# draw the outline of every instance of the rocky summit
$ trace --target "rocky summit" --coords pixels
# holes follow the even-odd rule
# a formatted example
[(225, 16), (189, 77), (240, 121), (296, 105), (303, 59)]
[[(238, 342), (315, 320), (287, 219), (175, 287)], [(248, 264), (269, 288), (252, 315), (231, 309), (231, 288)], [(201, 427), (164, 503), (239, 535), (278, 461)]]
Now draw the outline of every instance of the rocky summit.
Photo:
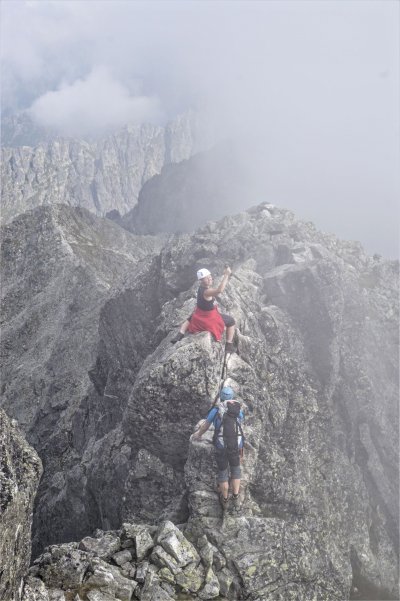
[[(296, 219), (291, 212), (263, 203), (243, 213), (207, 224), (193, 233), (166, 237), (137, 236), (82, 209), (63, 206), (42, 207), (20, 216), (3, 229), (3, 357), (2, 406), (17, 421), (42, 459), (44, 471), (34, 509), (34, 563), (25, 582), (24, 601), (79, 601), (199, 599), (305, 600), (398, 599), (398, 262), (366, 256), (359, 244), (337, 240)], [(173, 346), (170, 342), (181, 322), (194, 310), (197, 268), (208, 267), (218, 282), (227, 263), (234, 270), (220, 303), (221, 310), (236, 317), (238, 353), (229, 354), (223, 382), (233, 387), (244, 406), (246, 443), (239, 511), (230, 505), (223, 514), (216, 491), (216, 469), (210, 431), (198, 442), (190, 437), (197, 422), (206, 415), (219, 390), (224, 359), (223, 346), (206, 333), (186, 336)]]

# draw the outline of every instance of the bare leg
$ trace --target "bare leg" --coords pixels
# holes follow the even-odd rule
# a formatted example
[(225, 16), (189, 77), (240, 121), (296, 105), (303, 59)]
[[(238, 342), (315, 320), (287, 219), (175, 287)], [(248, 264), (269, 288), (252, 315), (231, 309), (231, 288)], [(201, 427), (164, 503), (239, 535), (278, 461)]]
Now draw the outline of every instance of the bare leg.
[(181, 325), (180, 332), (180, 333), (185, 334), (189, 325), (189, 320), (185, 320), (185, 322)]
[(236, 495), (239, 493), (240, 485), (240, 479), (231, 479), (232, 492), (235, 496)]
[[(229, 498), (228, 497), (229, 484), (227, 480), (226, 482), (220, 482), (219, 484), (219, 488), (220, 492), (224, 498), (225, 499)], [(239, 482), (240, 484), (240, 481)]]
[(185, 320), (185, 321), (181, 326), (179, 332), (171, 339), (171, 343), (174, 344), (177, 342), (179, 342), (184, 336), (188, 328), (189, 324), (189, 320)]
[(228, 343), (232, 343), (235, 331), (235, 325), (234, 325), (226, 328), (226, 342)]

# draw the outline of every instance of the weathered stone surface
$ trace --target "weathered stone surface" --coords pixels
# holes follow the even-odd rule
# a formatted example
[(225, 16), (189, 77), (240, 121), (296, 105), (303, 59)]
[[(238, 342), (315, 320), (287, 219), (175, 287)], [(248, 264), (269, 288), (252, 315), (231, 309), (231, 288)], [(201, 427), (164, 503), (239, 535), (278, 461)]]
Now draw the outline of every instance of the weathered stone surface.
[[(57, 589), (50, 589), (49, 592), (49, 601), (68, 601), (67, 598), (67, 592), (62, 591)], [(79, 600), (79, 595), (78, 598)]]
[(198, 562), (200, 558), (199, 557), (194, 547), (187, 541), (179, 540), (175, 533), (171, 533), (161, 540), (161, 544), (166, 551), (175, 558), (179, 565), (183, 567), (192, 562)]
[(113, 595), (96, 590), (91, 590), (87, 592), (87, 599), (90, 601), (113, 601), (117, 598)]
[(136, 524), (124, 523), (122, 529), (122, 537), (123, 541), (122, 546), (128, 545), (134, 547), (137, 561), (140, 562), (146, 557), (154, 546), (153, 535), (156, 531), (158, 527), (141, 524)]
[(219, 596), (220, 590), (219, 582), (213, 571), (211, 567), (206, 570), (205, 577), (205, 584), (202, 590), (198, 594), (199, 598), (204, 600), (209, 599), (213, 599)]
[(168, 568), (164, 567), (158, 571), (158, 576), (160, 579), (165, 581), (171, 584), (175, 584), (175, 578), (173, 574)]
[(199, 563), (200, 557), (195, 547), (189, 542), (181, 531), (170, 521), (167, 521), (161, 524), (157, 532), (156, 539), (169, 554), (174, 557), (178, 564), (182, 567), (192, 562)]
[(85, 586), (91, 588), (95, 588), (107, 593), (112, 593), (118, 599), (122, 601), (130, 601), (137, 584), (136, 582), (121, 575), (120, 571), (118, 569), (103, 561), (94, 559), (91, 565), (91, 574), (85, 580)]
[[(31, 551), (31, 531), (33, 503), (42, 471), (42, 465), (34, 449), (29, 446), (17, 426), (16, 422), (10, 421), (4, 412), (0, 408), (0, 598), (4, 601), (13, 601), (19, 599), (22, 579), (29, 566)], [(39, 601), (41, 594), (39, 590), (36, 594)]]
[(197, 544), (199, 548), (199, 553), (201, 558), (203, 562), (206, 567), (211, 567), (213, 564), (214, 550), (217, 551), (215, 547), (209, 543), (206, 536), (203, 536), (198, 539)]
[(191, 563), (185, 567), (182, 571), (176, 575), (176, 583), (185, 591), (196, 593), (202, 586), (204, 582), (205, 578), (204, 567)]
[(220, 593), (228, 598), (229, 593), (233, 580), (233, 576), (231, 572), (227, 568), (223, 568), (223, 569), (217, 572), (216, 574), (219, 584)]
[(58, 588), (63, 590), (72, 589), (79, 589), (85, 578), (88, 570), (91, 565), (91, 556), (86, 552), (79, 550), (68, 544), (49, 547), (48, 551), (41, 556), (36, 563), (38, 570), (38, 575), (45, 583), (48, 588)]
[(136, 566), (137, 565), (132, 562), (128, 562), (119, 567), (122, 575), (128, 578), (134, 579), (135, 578), (136, 570)]
[[(227, 561), (227, 570), (241, 574), (231, 582), (231, 598), (254, 595), (261, 599), (349, 599), (353, 585), (361, 596), (397, 598), (398, 566), (398, 263), (367, 257), (359, 246), (318, 233), (311, 225), (299, 222), (288, 212), (264, 203), (248, 212), (206, 226), (191, 236), (181, 235), (167, 241), (157, 257), (136, 265), (134, 274), (129, 273), (122, 291), (113, 292), (103, 310), (94, 372), (90, 374), (101, 394), (90, 401), (71, 389), (63, 415), (63, 432), (74, 432), (67, 445), (45, 445), (50, 430), (39, 430), (43, 452), (47, 451), (53, 475), (47, 511), (57, 525), (56, 502), (64, 518), (63, 498), (74, 499), (69, 511), (79, 524), (118, 529), (123, 521), (187, 523), (184, 536), (194, 544), (203, 534)], [(221, 302), (221, 308), (236, 317), (240, 354), (229, 357), (226, 381), (243, 401), (247, 446), (243, 460), (242, 513), (221, 515), (216, 492), (216, 470), (209, 431), (200, 442), (189, 441), (194, 424), (203, 417), (214, 399), (220, 383), (223, 349), (206, 333), (188, 336), (174, 346), (169, 342), (179, 323), (190, 314), (197, 285), (193, 282), (196, 269), (205, 265), (218, 277), (227, 261), (235, 269)], [(6, 386), (18, 381), (23, 390), (29, 390), (29, 372), (22, 362), (23, 354), (19, 345), (10, 355)], [(28, 295), (20, 299), (18, 287), (13, 301), (22, 322)], [(118, 390), (120, 396), (105, 408), (104, 383), (107, 391)], [(52, 396), (46, 387), (40, 395), (40, 405), (50, 409)], [(69, 376), (76, 382), (88, 366), (82, 362)], [(177, 571), (178, 562), (157, 543)], [(23, 280), (28, 276), (14, 254)]]
[(136, 572), (135, 578), (140, 584), (144, 583), (147, 572), (149, 568), (149, 562), (147, 561), (142, 561), (142, 562), (138, 564)]
[(155, 570), (151, 569), (154, 566), (151, 566), (146, 575), (146, 576), (143, 588), (141, 591), (140, 597), (141, 601), (171, 601), (171, 598), (167, 591), (162, 588), (159, 583), (159, 578)]
[(129, 550), (124, 550), (117, 553), (115, 553), (112, 557), (112, 559), (117, 565), (122, 566), (132, 560), (132, 554)]
[(172, 599), (176, 599), (176, 587), (168, 582), (164, 580), (160, 580), (160, 588), (164, 590)]
[(143, 529), (142, 531), (138, 533), (135, 537), (135, 542), (136, 556), (138, 561), (144, 560), (142, 559), (147, 555), (154, 545), (153, 539), (150, 533), (147, 529)]
[[(114, 560), (115, 555), (120, 549), (121, 540), (119, 536), (114, 534), (107, 534), (98, 538), (86, 537), (81, 541), (79, 547), (81, 550), (93, 553), (102, 559), (109, 560), (112, 556)], [(128, 558), (124, 561), (129, 561), (132, 557), (128, 551)]]
[(34, 577), (26, 577), (24, 584), (22, 597), (22, 601), (49, 601), (49, 592), (46, 586), (42, 580), (38, 578)]
[(161, 545), (154, 546), (151, 556), (151, 560), (153, 563), (161, 568), (165, 567), (169, 569), (174, 575), (181, 571), (178, 561), (165, 550)]

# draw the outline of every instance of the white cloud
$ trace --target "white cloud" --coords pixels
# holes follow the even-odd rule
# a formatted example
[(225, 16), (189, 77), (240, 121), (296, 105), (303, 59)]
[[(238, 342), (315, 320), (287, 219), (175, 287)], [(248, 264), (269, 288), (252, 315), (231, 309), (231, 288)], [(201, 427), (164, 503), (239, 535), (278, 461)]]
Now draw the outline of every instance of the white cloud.
[(126, 87), (112, 77), (106, 67), (95, 67), (86, 79), (78, 79), (71, 84), (64, 83), (55, 91), (47, 92), (35, 101), (30, 110), (31, 115), (41, 125), (55, 128), (65, 135), (76, 136), (102, 132), (128, 123), (135, 124), (146, 122), (159, 122), (162, 116), (159, 100), (155, 97), (132, 95)]

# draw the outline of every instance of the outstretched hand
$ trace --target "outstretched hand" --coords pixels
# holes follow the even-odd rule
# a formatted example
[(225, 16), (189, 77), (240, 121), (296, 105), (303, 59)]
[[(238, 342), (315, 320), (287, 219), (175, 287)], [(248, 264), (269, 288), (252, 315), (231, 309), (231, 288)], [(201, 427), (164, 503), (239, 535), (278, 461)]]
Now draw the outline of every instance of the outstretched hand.
[(224, 275), (228, 275), (227, 276), (231, 275), (232, 271), (230, 267), (227, 265), (226, 264), (224, 271)]

